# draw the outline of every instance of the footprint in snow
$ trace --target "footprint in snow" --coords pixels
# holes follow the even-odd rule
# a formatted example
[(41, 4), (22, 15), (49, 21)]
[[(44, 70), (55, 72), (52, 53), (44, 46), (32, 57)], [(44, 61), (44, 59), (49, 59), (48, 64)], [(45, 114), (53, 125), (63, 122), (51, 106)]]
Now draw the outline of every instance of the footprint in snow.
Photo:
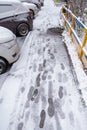
[(42, 128), (44, 127), (45, 120), (46, 116), (46, 114), (45, 110), (42, 110), (40, 114), (40, 119), (41, 117), (39, 127)]
[(21, 88), (20, 89), (20, 90), (22, 94), (25, 90), (25, 88), (23, 87)]
[(39, 72), (43, 71), (43, 64), (39, 64), (38, 72), (39, 70)]
[(64, 73), (60, 73), (62, 72), (58, 73), (58, 82), (63, 82), (64, 83), (68, 81), (68, 78), (66, 74)]
[(56, 99), (54, 102), (54, 106), (56, 111), (61, 118), (61, 119), (65, 119), (65, 115), (63, 111), (62, 112), (62, 107), (61, 100), (60, 99)]
[(3, 98), (0, 99), (0, 104), (2, 104), (3, 100)]
[(54, 99), (50, 98), (48, 100), (49, 105), (48, 110), (48, 115), (51, 117), (53, 117), (55, 112), (54, 107), (53, 100)]
[(40, 87), (40, 75), (42, 74), (39, 73), (36, 78), (36, 87)]
[(61, 85), (59, 88), (58, 94), (60, 99), (63, 98), (63, 87)]
[(17, 130), (22, 130), (23, 128), (23, 122), (20, 122), (17, 127)]
[(63, 63), (61, 63), (61, 69), (64, 70), (65, 70), (65, 67)]
[(70, 113), (69, 111), (69, 117), (70, 123), (73, 127), (74, 125), (74, 116), (72, 110)]
[(46, 66), (46, 59), (44, 59), (43, 64), (44, 69)]
[(35, 89), (31, 98), (31, 101), (34, 101), (35, 98), (38, 94), (38, 89)]
[(30, 101), (31, 98), (33, 94), (34, 88), (32, 85), (31, 88), (30, 88), (28, 93), (27, 96), (28, 101)]
[(42, 80), (46, 80), (48, 71), (44, 71), (42, 76)]

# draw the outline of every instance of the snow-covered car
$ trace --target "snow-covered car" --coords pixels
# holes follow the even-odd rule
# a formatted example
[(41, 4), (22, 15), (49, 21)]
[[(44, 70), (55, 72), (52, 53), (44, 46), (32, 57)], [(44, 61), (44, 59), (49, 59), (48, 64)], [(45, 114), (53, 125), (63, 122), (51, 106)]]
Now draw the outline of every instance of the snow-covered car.
[(0, 0), (0, 26), (1, 26), (5, 27), (9, 29), (17, 35), (22, 36), (24, 36), (28, 34), (28, 32), (32, 30), (33, 26), (33, 21), (31, 17), (31, 11), (22, 4), (21, 1), (17, 0)]
[(28, 3), (32, 3), (36, 5), (39, 10), (41, 8), (41, 4), (39, 0), (23, 0)]
[(8, 64), (10, 64), (14, 62), (18, 59), (19, 55), (19, 47), (17, 43), (16, 37), (13, 33), (13, 32), (6, 28), (0, 26), (0, 74), (4, 73), (7, 69)]
[(20, 0), (24, 6), (28, 8), (31, 12), (31, 17), (34, 18), (35, 18), (35, 17), (37, 14), (39, 10), (35, 4), (26, 2), (26, 0)]

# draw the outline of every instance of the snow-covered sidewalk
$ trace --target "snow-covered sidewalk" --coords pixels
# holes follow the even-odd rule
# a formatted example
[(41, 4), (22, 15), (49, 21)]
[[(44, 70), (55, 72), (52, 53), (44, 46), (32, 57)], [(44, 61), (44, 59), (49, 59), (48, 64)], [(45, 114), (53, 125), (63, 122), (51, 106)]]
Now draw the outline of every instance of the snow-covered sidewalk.
[(60, 10), (61, 6), (56, 8), (52, 0), (45, 0), (44, 7), (42, 7), (37, 17), (34, 21), (34, 27), (33, 31), (29, 33), (22, 48), (21, 53), (20, 59), (14, 64), (7, 78), (0, 91), (0, 130), (56, 130), (87, 130), (87, 117), (86, 108), (83, 104), (82, 100), (82, 96), (80, 95), (78, 89), (77, 91), (78, 85), (73, 78), (75, 78), (72, 73), (72, 69), (65, 45), (62, 41), (62, 37), (56, 34), (49, 31), (49, 28), (57, 27), (61, 25), (60, 16)]

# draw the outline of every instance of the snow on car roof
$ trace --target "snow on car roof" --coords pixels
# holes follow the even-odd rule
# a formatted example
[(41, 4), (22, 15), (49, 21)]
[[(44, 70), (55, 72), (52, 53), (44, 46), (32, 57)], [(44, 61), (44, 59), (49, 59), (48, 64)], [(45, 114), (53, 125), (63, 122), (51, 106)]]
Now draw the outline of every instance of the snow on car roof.
[(3, 3), (22, 3), (18, 0), (13, 0), (15, 1), (11, 0), (0, 0), (0, 4)]

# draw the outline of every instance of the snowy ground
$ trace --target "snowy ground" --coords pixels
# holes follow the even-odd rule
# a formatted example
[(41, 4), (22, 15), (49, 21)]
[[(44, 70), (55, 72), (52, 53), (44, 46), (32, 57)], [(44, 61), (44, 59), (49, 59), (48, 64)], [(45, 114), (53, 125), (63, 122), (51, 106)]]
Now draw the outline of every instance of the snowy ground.
[(20, 58), (12, 67), (4, 83), (0, 87), (0, 130), (87, 130), (87, 108), (84, 103), (82, 95), (79, 89), (79, 84), (76, 78), (75, 74), (73, 74), (73, 68), (66, 48), (64, 42), (62, 42), (62, 36), (58, 34), (53, 33), (49, 31), (49, 28), (57, 27), (61, 25), (60, 15), (60, 11), (61, 5), (57, 7), (54, 4), (52, 0), (45, 0), (45, 5), (41, 9), (37, 17), (34, 21), (34, 29), (29, 34), (26, 38), (21, 50), (21, 54)]
[[(0, 89), (1, 89), (3, 84), (5, 80), (9, 74), (9, 70), (11, 69), (11, 66), (9, 66), (7, 72), (1, 75), (0, 76)], [(24, 41), (26, 37), (17, 37), (17, 42), (20, 48), (21, 49), (23, 45)]]

